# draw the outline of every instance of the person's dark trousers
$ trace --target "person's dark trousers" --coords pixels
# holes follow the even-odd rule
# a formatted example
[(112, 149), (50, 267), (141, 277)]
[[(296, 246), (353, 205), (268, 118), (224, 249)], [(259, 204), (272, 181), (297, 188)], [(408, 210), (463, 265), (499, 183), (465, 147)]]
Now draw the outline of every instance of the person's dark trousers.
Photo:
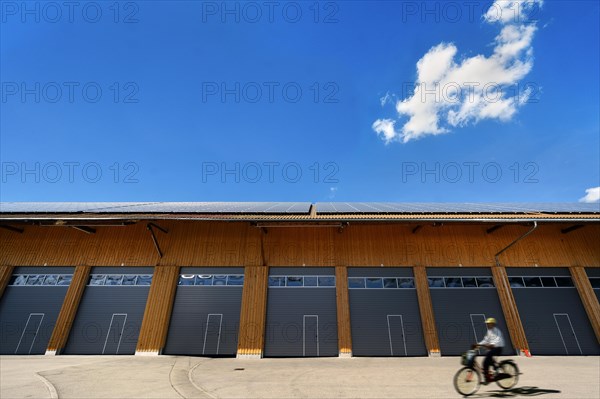
[(502, 352), (502, 347), (495, 347), (487, 351), (483, 365), (485, 376), (490, 375), (488, 374), (489, 370), (493, 364), (493, 357), (496, 356), (500, 356)]

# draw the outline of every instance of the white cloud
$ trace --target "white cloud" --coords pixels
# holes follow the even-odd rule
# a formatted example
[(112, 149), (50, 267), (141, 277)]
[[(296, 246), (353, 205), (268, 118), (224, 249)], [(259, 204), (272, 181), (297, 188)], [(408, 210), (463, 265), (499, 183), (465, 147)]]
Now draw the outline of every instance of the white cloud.
[(378, 135), (381, 135), (386, 144), (396, 139), (398, 135), (394, 127), (395, 121), (388, 119), (378, 119), (373, 123), (372, 127)]
[(498, 22), (506, 24), (507, 23), (525, 23), (534, 18), (538, 10), (543, 4), (543, 0), (496, 0), (487, 11), (483, 18), (490, 23)]
[[(458, 50), (453, 43), (441, 43), (431, 48), (416, 64), (417, 78), (412, 95), (397, 101), (396, 106), (398, 117), (404, 120), (403, 126), (396, 126), (396, 121), (392, 119), (377, 119), (371, 127), (387, 144), (393, 141), (407, 142), (428, 135), (436, 135), (448, 132), (450, 127), (458, 127), (477, 123), (484, 119), (511, 120), (519, 108), (526, 103), (531, 94), (531, 87), (520, 87), (519, 82), (531, 71), (533, 64), (532, 40), (537, 29), (535, 23), (525, 24), (526, 15), (532, 8), (542, 4), (542, 0), (512, 1), (496, 0), (484, 16), (484, 20), (490, 23), (500, 23), (502, 29), (493, 42), (494, 48), (491, 56), (477, 55), (456, 61)], [(385, 103), (391, 98), (386, 94)]]
[(392, 102), (394, 97), (396, 97), (395, 94), (387, 92), (384, 96), (380, 98), (380, 103), (382, 107), (388, 103), (388, 102)]
[(600, 187), (594, 187), (585, 190), (587, 194), (583, 197), (579, 199), (579, 202), (590, 203), (596, 203), (600, 202)]

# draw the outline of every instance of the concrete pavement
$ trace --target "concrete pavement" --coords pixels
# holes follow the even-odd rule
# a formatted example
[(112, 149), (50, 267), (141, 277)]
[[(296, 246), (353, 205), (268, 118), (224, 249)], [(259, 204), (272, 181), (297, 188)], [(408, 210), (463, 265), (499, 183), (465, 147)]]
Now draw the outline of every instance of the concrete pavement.
[[(0, 356), (0, 398), (252, 398), (459, 398), (452, 385), (452, 377), (460, 366), (458, 358), (369, 358), (271, 359), (251, 360), (173, 356), (144, 357), (128, 356)], [(521, 357), (515, 358), (523, 373), (516, 388), (510, 391), (503, 391), (496, 385), (484, 386), (475, 397), (493, 397), (600, 398), (600, 357)]]

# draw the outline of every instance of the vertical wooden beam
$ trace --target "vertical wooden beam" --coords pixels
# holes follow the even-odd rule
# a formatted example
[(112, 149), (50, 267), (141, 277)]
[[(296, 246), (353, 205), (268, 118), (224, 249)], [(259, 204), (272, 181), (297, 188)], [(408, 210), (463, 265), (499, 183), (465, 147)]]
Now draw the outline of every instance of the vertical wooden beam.
[(528, 353), (529, 349), (528, 343), (520, 317), (514, 296), (510, 287), (506, 270), (504, 266), (496, 266), (491, 268), (493, 277), (509, 333), (513, 344), (520, 355)]
[(244, 283), (242, 297), (237, 356), (239, 358), (261, 358), (263, 354), (265, 330), (268, 286), (268, 272), (269, 268), (266, 266), (246, 266), (245, 270)]
[(352, 357), (352, 343), (351, 330), (348, 285), (347, 267), (343, 266), (338, 266), (335, 268), (336, 278), (336, 292), (337, 314), (338, 348), (339, 346), (339, 357)]
[(0, 266), (0, 299), (1, 299), (5, 289), (8, 284), (13, 273), (14, 267), (15, 266), (9, 266), (4, 265)]
[(88, 281), (89, 275), (91, 270), (91, 266), (76, 266), (74, 274), (71, 283), (68, 289), (59, 314), (51, 337), (48, 344), (46, 355), (51, 355), (60, 354), (61, 350), (65, 347), (81, 300), (83, 294)]
[(157, 355), (161, 353), (166, 343), (169, 325), (176, 291), (179, 278), (180, 266), (155, 266), (152, 281), (147, 300), (144, 314), (136, 349), (136, 355)]
[(429, 287), (426, 271), (426, 268), (422, 266), (415, 266), (413, 269), (421, 319), (425, 342), (429, 356), (440, 356), (439, 342)]
[(579, 266), (569, 267), (570, 272), (583, 304), (598, 341), (600, 344), (600, 305), (592, 287), (588, 276), (584, 268)]

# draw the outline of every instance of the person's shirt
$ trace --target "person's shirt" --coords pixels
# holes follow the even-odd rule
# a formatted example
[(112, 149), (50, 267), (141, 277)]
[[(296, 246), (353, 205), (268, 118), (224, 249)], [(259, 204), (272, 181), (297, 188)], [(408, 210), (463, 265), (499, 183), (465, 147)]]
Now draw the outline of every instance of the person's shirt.
[(504, 347), (504, 341), (503, 336), (501, 332), (496, 326), (492, 328), (487, 330), (487, 332), (483, 339), (478, 345), (492, 345), (495, 347)]

